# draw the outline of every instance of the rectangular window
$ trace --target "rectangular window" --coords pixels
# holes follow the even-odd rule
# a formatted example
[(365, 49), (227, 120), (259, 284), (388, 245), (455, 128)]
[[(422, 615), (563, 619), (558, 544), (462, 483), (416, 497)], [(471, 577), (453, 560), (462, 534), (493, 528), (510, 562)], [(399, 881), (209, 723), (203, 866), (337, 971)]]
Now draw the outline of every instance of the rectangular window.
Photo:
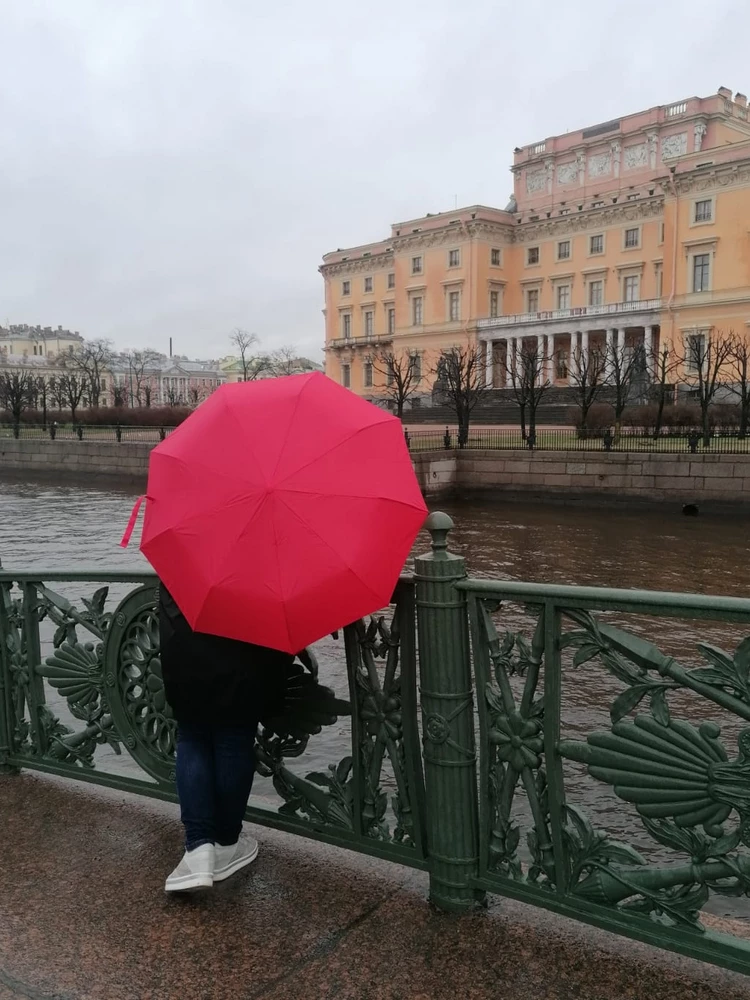
[(351, 316), (349, 313), (345, 313), (342, 317), (342, 336), (347, 339), (351, 337)]
[(456, 267), (460, 266), (460, 249), (454, 249), (449, 251), (449, 258), (448, 263), (449, 267)]
[(624, 233), (624, 245), (626, 249), (633, 248), (637, 248), (639, 245), (639, 229), (636, 227), (626, 229)]
[(365, 388), (371, 388), (373, 385), (373, 364), (369, 362), (365, 362), (363, 369), (363, 382)]
[(387, 278), (387, 286), (389, 290), (395, 288), (395, 273), (389, 272)]
[(594, 235), (590, 237), (590, 255), (596, 255), (604, 253), (604, 236), (600, 234), (598, 235)]
[(421, 380), (422, 374), (422, 360), (420, 355), (411, 355), (409, 363), (412, 381), (418, 382)]
[(639, 276), (634, 275), (625, 277), (623, 281), (623, 297), (625, 302), (634, 302), (639, 300)]
[(604, 201), (602, 200), (598, 200), (593, 202), (592, 203), (592, 208), (599, 208), (604, 206)]
[(540, 252), (539, 247), (529, 247), (527, 250), (527, 265), (533, 265), (538, 264), (540, 259)]
[(558, 242), (557, 249), (557, 260), (565, 260), (570, 259), (571, 253), (571, 242), (568, 240)]
[(493, 318), (500, 316), (499, 307), (499, 291), (491, 291), (489, 299), (489, 316)]
[(557, 352), (556, 361), (556, 377), (561, 380), (567, 379), (568, 375), (568, 355), (566, 351), (561, 350)]
[(696, 372), (702, 369), (704, 365), (706, 352), (705, 343), (705, 336), (701, 334), (687, 336), (686, 343), (686, 366), (688, 371)]
[(364, 293), (372, 293), (373, 289), (373, 277), (364, 277)]
[(713, 211), (713, 203), (711, 199), (704, 200), (698, 200), (695, 204), (694, 222), (707, 222), (712, 221)]
[(350, 295), (351, 291), (351, 280), (346, 280), (342, 282), (342, 296), (346, 296)]
[(412, 300), (412, 324), (416, 326), (423, 324), (423, 298), (420, 296), (415, 296)]
[(663, 272), (661, 267), (658, 267), (655, 271), (655, 289), (657, 298), (661, 298), (663, 293)]
[(589, 283), (589, 287), (588, 304), (592, 306), (599, 306), (603, 304), (603, 280), (594, 280)]
[(693, 292), (703, 292), (709, 290), (710, 268), (710, 254), (698, 254), (693, 257)]
[(390, 336), (394, 335), (396, 330), (395, 313), (395, 307), (390, 307), (387, 311), (387, 331)]
[(364, 333), (366, 337), (372, 337), (373, 333), (373, 312), (370, 310), (364, 312)]
[(501, 252), (499, 248), (491, 248), (491, 265), (497, 267), (501, 266)]
[(627, 196), (627, 200), (630, 201), (638, 200), (640, 198), (640, 194), (638, 193), (632, 193)]
[(539, 311), (539, 289), (531, 289), (527, 291), (527, 312), (534, 313)]
[(565, 284), (557, 287), (556, 301), (557, 305), (557, 309), (570, 309), (570, 285)]
[(660, 223), (659, 236), (659, 243), (663, 245), (665, 238), (665, 226), (664, 222)]
[(449, 293), (449, 319), (452, 323), (460, 320), (460, 292), (455, 291)]
[(341, 384), (345, 387), (350, 389), (351, 383), (351, 368), (349, 364), (345, 364), (341, 366)]
[(416, 256), (412, 258), (412, 274), (421, 274), (423, 269), (423, 260), (421, 256)]

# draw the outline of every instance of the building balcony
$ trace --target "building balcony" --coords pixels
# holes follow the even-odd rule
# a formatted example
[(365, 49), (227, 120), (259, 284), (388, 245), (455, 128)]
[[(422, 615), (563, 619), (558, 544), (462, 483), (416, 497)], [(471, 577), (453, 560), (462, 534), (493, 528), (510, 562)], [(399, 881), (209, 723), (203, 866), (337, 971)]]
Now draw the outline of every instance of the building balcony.
[(383, 334), (381, 335), (375, 335), (355, 337), (346, 337), (334, 339), (328, 342), (327, 349), (350, 349), (360, 347), (367, 347), (371, 346), (375, 347), (384, 345), (393, 341), (393, 334)]
[(656, 322), (662, 307), (662, 299), (656, 298), (588, 306), (515, 314), (484, 318), (477, 321), (477, 326), (482, 339), (490, 339), (492, 332), (514, 327), (523, 327), (529, 334), (547, 332), (553, 330), (572, 331), (605, 329), (613, 321), (622, 320), (622, 326), (637, 326)]

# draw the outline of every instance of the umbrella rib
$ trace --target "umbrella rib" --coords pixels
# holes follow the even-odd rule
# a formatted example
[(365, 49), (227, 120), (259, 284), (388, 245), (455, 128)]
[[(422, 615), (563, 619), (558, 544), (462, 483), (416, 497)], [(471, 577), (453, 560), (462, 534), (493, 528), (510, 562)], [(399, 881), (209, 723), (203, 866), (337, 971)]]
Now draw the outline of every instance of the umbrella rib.
[(293, 425), (295, 420), (302, 396), (311, 384), (311, 380), (309, 377), (296, 397), (294, 409), (291, 415), (284, 440), (278, 452), (275, 466), (271, 478), (272, 483), (275, 478), (277, 471), (290, 437)]
[(422, 511), (424, 504), (423, 499), (421, 507), (417, 502), (413, 502), (385, 496), (367, 496), (362, 494), (342, 493), (334, 493), (329, 490), (310, 490), (290, 488), (285, 488), (278, 491), (280, 493), (287, 493), (308, 496), (317, 496), (334, 497), (338, 499), (361, 500), (375, 500), (398, 505), (404, 507), (417, 511)]
[(269, 487), (268, 479), (264, 473), (261, 465), (258, 461), (257, 456), (253, 449), (247, 434), (247, 429), (240, 419), (230, 407), (228, 398), (226, 395), (223, 401), (225, 410), (241, 431), (241, 436), (252, 456), (255, 467), (263, 479), (265, 487)]
[(307, 520), (285, 502), (283, 497), (279, 496), (278, 499), (287, 509), (304, 527), (318, 538), (330, 551), (334, 553), (343, 564), (363, 586), (367, 590), (371, 593), (377, 602), (379, 599), (370, 586), (350, 564), (344, 556), (331, 545), (331, 543), (312, 527)]
[(279, 483), (275, 484), (276, 489), (283, 487), (283, 483), (293, 476), (298, 474), (327, 456), (338, 448), (350, 442), (359, 435), (380, 423), (384, 423), (389, 420), (397, 419), (386, 414), (385, 419), (359, 428), (346, 437), (339, 440), (329, 448), (313, 457), (302, 465), (296, 468), (291, 472)]

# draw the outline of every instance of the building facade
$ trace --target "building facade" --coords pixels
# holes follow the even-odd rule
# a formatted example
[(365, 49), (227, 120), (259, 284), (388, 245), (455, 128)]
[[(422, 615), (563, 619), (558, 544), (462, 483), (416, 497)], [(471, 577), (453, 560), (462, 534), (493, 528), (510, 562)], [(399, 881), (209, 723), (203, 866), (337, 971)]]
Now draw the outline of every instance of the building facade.
[(715, 96), (689, 99), (534, 143), (514, 151), (514, 192), (504, 211), (478, 205), (393, 225), (388, 240), (327, 254), (320, 269), (325, 283), (326, 366), (328, 375), (373, 400), (385, 392), (388, 354), (411, 356), (427, 395), (440, 351), (468, 341), (482, 349), (487, 388), (505, 386), (525, 344), (535, 345), (550, 382), (564, 387), (590, 352), (642, 345), (650, 368), (667, 345), (678, 354), (689, 337), (708, 337), (714, 330), (750, 335), (750, 113), (746, 96), (721, 88)]

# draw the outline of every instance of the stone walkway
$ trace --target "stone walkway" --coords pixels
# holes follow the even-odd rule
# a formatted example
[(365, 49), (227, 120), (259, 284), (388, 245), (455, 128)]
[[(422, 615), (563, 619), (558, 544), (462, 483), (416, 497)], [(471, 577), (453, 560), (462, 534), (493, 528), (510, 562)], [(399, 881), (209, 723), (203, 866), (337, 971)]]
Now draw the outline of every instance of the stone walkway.
[(163, 879), (180, 854), (180, 828), (175, 807), (27, 773), (19, 777), (0, 777), (0, 1000), (312, 1000), (475, 1000), (494, 997), (512, 1000), (748, 1000), (750, 980), (617, 938), (509, 901), (494, 899), (487, 913), (458, 918), (437, 914), (425, 903), (425, 876), (270, 831), (258, 830), (262, 853), (253, 867), (202, 896), (170, 900), (162, 891)]

